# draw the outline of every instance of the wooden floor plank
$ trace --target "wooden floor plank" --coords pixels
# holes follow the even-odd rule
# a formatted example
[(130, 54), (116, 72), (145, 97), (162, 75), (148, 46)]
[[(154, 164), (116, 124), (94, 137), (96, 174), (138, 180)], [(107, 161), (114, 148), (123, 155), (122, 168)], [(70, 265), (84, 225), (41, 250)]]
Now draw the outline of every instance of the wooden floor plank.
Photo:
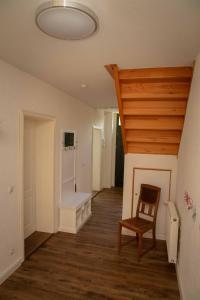
[(29, 236), (29, 237), (25, 239), (25, 257), (27, 258), (31, 255), (43, 244), (53, 235), (50, 233), (35, 231), (34, 233)]
[[(117, 224), (119, 219), (121, 219), (122, 201), (122, 193), (120, 189), (113, 189), (109, 190), (105, 190), (97, 195), (93, 200), (92, 208), (93, 212), (93, 216), (77, 235), (68, 234), (60, 232), (54, 235), (17, 270), (0, 288), (0, 300), (34, 300), (38, 299), (43, 300), (91, 300), (146, 300), (150, 299), (159, 300), (167, 299), (172, 300), (180, 299), (178, 289), (176, 275), (174, 267), (168, 264), (167, 259), (166, 246), (164, 242), (158, 242), (157, 249), (150, 252), (138, 264), (136, 254), (135, 241), (132, 241), (122, 248), (122, 252), (120, 256), (117, 253)], [(150, 240), (145, 240), (146, 246), (149, 246)], [(123, 237), (124, 241), (130, 240), (130, 237)]]

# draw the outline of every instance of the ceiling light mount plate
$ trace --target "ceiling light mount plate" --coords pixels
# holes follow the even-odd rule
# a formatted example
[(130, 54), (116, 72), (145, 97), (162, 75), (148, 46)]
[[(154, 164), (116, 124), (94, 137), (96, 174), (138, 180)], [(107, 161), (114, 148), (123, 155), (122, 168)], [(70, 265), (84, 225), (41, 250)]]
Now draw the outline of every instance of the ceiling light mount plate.
[(46, 2), (39, 6), (36, 12), (36, 23), (39, 29), (45, 33), (51, 36), (59, 39), (68, 40), (80, 40), (89, 37), (97, 31), (99, 23), (98, 18), (94, 12), (89, 8), (83, 4), (72, 1), (64, 0), (54, 0)]

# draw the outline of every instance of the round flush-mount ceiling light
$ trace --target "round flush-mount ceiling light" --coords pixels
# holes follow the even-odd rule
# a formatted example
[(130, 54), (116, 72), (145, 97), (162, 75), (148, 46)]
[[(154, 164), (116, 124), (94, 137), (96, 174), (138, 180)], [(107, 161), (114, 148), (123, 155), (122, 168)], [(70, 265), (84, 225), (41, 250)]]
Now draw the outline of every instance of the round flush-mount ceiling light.
[(66, 40), (78, 40), (86, 38), (90, 36), (97, 31), (98, 27), (98, 18), (93, 11), (84, 5), (74, 2), (66, 0), (56, 0), (52, 1), (49, 1), (41, 5), (38, 9), (36, 13), (36, 23), (40, 30), (49, 35), (56, 38)]

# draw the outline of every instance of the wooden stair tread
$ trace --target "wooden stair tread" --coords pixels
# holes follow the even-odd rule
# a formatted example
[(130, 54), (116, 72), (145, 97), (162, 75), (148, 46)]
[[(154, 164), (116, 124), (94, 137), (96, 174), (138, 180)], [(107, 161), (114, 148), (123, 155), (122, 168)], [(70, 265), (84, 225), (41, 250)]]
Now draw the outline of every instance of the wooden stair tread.
[(188, 97), (188, 93), (180, 93), (172, 94), (174, 93), (169, 94), (163, 93), (164, 94), (144, 93), (125, 93), (121, 95), (122, 100), (144, 100), (148, 101), (157, 100), (183, 100), (185, 101)]
[(126, 118), (125, 121), (125, 129), (147, 129), (152, 130), (156, 129), (161, 130), (182, 130), (184, 121), (184, 118), (182, 117), (172, 118), (174, 117), (140, 117), (136, 118)]
[(120, 70), (119, 72), (119, 76), (120, 82), (146, 82), (144, 81), (151, 82), (178, 82), (176, 81), (186, 82), (191, 80), (193, 69), (192, 67), (172, 67), (168, 68), (155, 68), (127, 70)]
[(193, 67), (178, 67), (156, 68), (119, 70), (117, 65), (109, 65), (107, 69), (115, 81), (119, 110), (121, 121), (121, 126), (125, 153), (141, 153), (160, 154), (177, 155), (178, 153), (187, 105), (193, 71)]
[(139, 116), (147, 116), (145, 115), (154, 116), (184, 116), (185, 114), (186, 109), (184, 108), (155, 108), (136, 108), (130, 109), (131, 108), (127, 109), (123, 109), (123, 112), (126, 117), (126, 115)]
[(176, 144), (180, 143), (181, 135), (181, 131), (161, 130), (126, 130), (126, 140), (127, 142), (142, 143), (157, 143), (172, 144)]
[(149, 83), (143, 82), (145, 83), (140, 83), (122, 84), (120, 85), (122, 94), (128, 92), (126, 93), (136, 92), (140, 92), (140, 93), (144, 92), (148, 93), (148, 92), (157, 94), (158, 93), (164, 93), (162, 92), (171, 93), (176, 93), (187, 92), (188, 94), (189, 87), (189, 83), (187, 82), (175, 82), (169, 83), (171, 82), (165, 82)]
[(129, 109), (138, 108), (150, 108), (154, 107), (155, 109), (160, 108), (186, 108), (187, 103), (186, 99), (185, 101), (176, 101), (172, 100), (172, 101), (167, 100), (157, 101), (135, 100), (129, 101), (123, 101), (123, 108)]
[(146, 143), (128, 143), (127, 149), (129, 153), (134, 153), (153, 154), (160, 154), (171, 155), (175, 155), (178, 153), (179, 145), (180, 144), (164, 144)]

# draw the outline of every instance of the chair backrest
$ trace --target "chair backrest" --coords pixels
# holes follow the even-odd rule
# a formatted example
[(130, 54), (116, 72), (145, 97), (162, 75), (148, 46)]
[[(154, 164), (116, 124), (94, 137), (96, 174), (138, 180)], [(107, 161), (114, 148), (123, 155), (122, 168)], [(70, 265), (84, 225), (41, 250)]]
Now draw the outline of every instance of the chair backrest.
[(160, 197), (161, 188), (159, 187), (154, 186), (146, 184), (141, 184), (141, 187), (139, 199), (137, 209), (136, 216), (138, 217), (141, 215), (139, 214), (145, 215), (151, 218), (154, 223), (156, 223), (156, 220), (158, 208)]

